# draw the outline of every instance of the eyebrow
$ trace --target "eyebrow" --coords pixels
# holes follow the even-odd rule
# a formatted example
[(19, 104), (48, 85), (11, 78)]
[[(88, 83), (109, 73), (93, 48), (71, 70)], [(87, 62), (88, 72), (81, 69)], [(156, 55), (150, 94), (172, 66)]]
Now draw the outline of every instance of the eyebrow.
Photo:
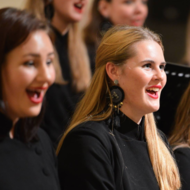
[[(29, 56), (36, 57), (40, 57), (40, 54), (34, 53), (28, 53), (30, 54), (25, 54), (24, 57)], [(49, 54), (48, 52), (48, 56), (54, 55), (54, 52), (50, 52)]]
[[(139, 63), (142, 63), (147, 62), (156, 63), (152, 60), (146, 59), (148, 60), (144, 60)], [(161, 62), (161, 64), (168, 64), (165, 62)]]

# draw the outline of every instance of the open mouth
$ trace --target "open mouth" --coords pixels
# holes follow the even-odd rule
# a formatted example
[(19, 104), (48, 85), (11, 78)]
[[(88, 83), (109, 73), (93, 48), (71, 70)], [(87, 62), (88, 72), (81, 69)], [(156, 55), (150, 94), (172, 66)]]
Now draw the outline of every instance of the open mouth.
[(34, 90), (28, 90), (27, 88), (26, 92), (29, 98), (32, 102), (37, 104), (42, 102), (43, 100), (43, 95), (42, 91)]
[(79, 12), (82, 12), (83, 4), (79, 3), (75, 3), (74, 5), (75, 9)]
[(158, 91), (161, 89), (157, 88), (149, 88), (147, 89), (146, 90), (147, 94), (152, 98), (157, 99), (158, 97)]

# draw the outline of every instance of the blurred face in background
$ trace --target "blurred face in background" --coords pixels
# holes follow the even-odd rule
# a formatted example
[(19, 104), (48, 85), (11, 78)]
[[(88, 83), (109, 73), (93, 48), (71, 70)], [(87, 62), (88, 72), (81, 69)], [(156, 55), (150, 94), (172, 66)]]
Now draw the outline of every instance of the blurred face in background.
[(55, 17), (58, 17), (62, 19), (62, 20), (68, 24), (68, 23), (72, 23), (77, 22), (81, 20), (84, 14), (88, 1), (89, 0), (53, 0), (54, 14)]
[(107, 18), (115, 25), (120, 25), (139, 26), (143, 26), (148, 14), (148, 10), (147, 1), (149, 0), (112, 0), (109, 2), (105, 0), (100, 0), (99, 5), (99, 10), (102, 15), (106, 18)]
[(54, 52), (52, 44), (49, 37), (45, 31), (40, 30), (31, 33), (25, 41), (7, 54), (2, 70), (2, 93), (3, 99), (8, 117), (14, 121), (20, 118), (37, 116), (41, 110), (43, 99), (48, 88), (54, 82), (55, 76), (54, 65), (53, 67)]

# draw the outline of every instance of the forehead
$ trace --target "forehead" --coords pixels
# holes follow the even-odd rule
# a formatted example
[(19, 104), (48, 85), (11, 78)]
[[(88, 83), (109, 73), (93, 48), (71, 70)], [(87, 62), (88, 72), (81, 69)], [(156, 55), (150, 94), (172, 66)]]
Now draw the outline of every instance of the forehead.
[(45, 30), (38, 30), (29, 34), (29, 35), (25, 41), (17, 47), (11, 51), (8, 55), (13, 54), (17, 55), (31, 53), (38, 53), (38, 54), (42, 53), (46, 53), (52, 51), (53, 51), (53, 46), (49, 37)]
[(163, 51), (160, 45), (156, 42), (152, 40), (143, 40), (141, 41), (136, 43), (131, 46), (133, 47), (131, 47), (134, 52), (134, 57), (139, 58), (159, 58), (164, 59)]

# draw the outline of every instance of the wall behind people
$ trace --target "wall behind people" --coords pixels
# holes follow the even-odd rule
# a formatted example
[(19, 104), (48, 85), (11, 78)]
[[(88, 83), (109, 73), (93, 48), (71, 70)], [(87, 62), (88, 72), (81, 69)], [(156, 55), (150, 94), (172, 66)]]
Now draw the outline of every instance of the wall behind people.
[(178, 63), (181, 62), (182, 59), (184, 55), (186, 43), (186, 31), (188, 14), (190, 5), (189, 0), (183, 0), (180, 4), (179, 1), (174, 0), (164, 1), (166, 0), (152, 1), (151, 0), (148, 2), (149, 8), (149, 15), (146, 24), (147, 27), (153, 30), (162, 35), (162, 37), (164, 44), (165, 50), (165, 55), (166, 61)]
[(25, 1), (26, 0), (0, 0), (0, 8), (6, 7), (10, 6), (8, 7), (15, 7), (19, 8), (23, 7), (23, 5)]

